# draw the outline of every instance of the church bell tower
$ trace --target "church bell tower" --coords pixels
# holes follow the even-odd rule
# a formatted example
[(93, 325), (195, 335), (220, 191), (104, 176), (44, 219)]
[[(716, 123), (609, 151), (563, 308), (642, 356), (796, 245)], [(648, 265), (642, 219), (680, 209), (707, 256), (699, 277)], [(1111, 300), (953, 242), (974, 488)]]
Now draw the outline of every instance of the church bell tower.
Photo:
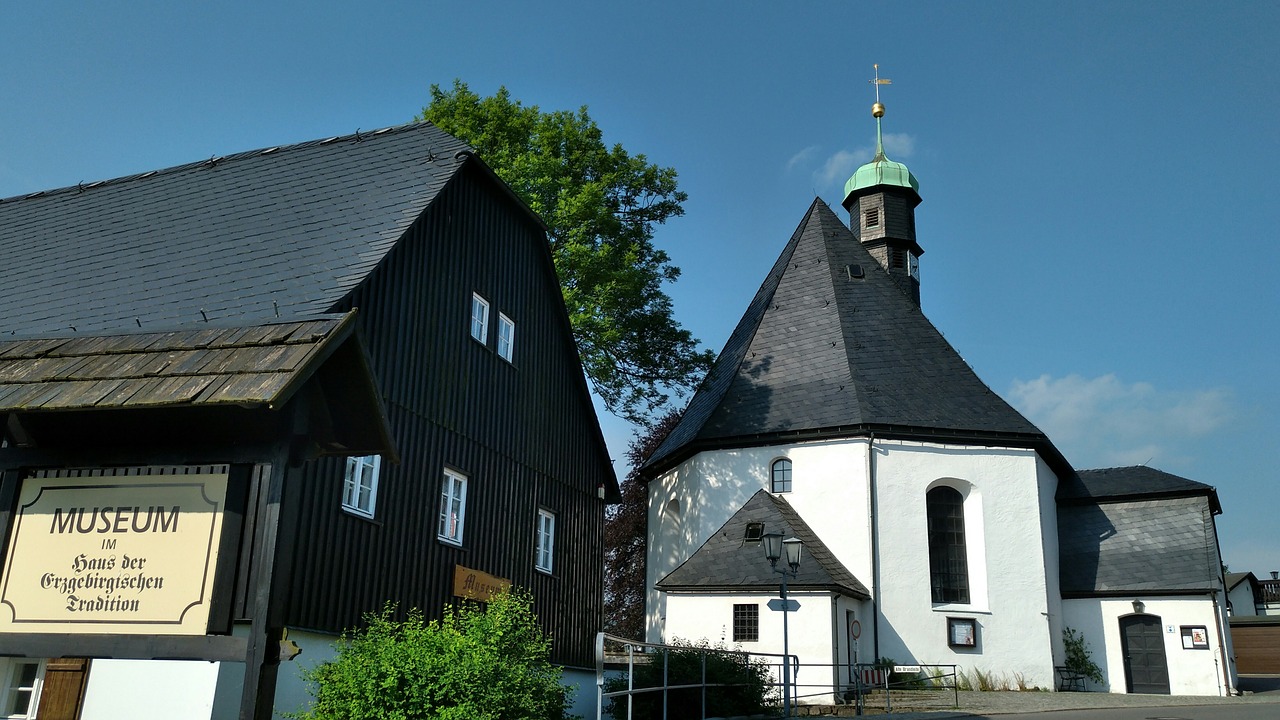
[(902, 289), (920, 306), (919, 256), (924, 252), (916, 240), (914, 209), (921, 202), (918, 181), (904, 164), (892, 161), (885, 156), (881, 123), (886, 110), (879, 100), (879, 86), (891, 82), (879, 77), (876, 64), (876, 101), (871, 109), (877, 128), (876, 154), (872, 161), (858, 168), (845, 185), (845, 198), (842, 204), (850, 214), (849, 226), (853, 233)]

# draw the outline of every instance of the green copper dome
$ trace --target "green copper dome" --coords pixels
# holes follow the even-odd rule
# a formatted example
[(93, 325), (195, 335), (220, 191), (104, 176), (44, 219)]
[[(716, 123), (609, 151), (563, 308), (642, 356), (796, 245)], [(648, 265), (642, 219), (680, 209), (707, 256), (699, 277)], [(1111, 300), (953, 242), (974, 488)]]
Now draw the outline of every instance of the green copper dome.
[(845, 197), (853, 193), (879, 185), (886, 185), (911, 188), (918, 194), (919, 184), (916, 178), (904, 164), (887, 159), (881, 150), (872, 161), (858, 168), (845, 184)]
[(885, 108), (879, 101), (877, 92), (877, 102), (873, 105), (872, 114), (876, 118), (877, 130), (877, 139), (876, 154), (872, 161), (858, 168), (845, 184), (845, 197), (876, 186), (883, 185), (911, 188), (918, 197), (919, 185), (917, 179), (904, 164), (889, 160), (884, 152), (881, 123)]

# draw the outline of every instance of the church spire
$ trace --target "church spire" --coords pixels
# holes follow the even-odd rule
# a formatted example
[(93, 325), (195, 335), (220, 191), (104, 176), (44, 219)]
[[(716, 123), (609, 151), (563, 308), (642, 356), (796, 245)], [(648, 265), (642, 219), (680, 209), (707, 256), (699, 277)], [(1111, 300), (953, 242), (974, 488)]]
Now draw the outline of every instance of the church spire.
[(887, 78), (880, 78), (878, 72), (878, 63), (873, 65), (875, 72), (875, 78), (871, 81), (875, 86), (875, 92), (876, 100), (872, 107), (872, 114), (876, 121), (877, 138), (876, 149), (876, 154), (873, 161), (887, 161), (883, 147), (882, 124), (881, 120), (885, 113), (885, 106), (880, 102), (879, 89), (879, 85), (887, 85), (893, 82)]
[(905, 165), (888, 159), (884, 150), (882, 122), (886, 107), (880, 101), (880, 86), (891, 84), (891, 80), (880, 77), (876, 63), (874, 79), (869, 81), (875, 86), (876, 100), (872, 107), (872, 114), (876, 121), (876, 154), (870, 162), (858, 168), (846, 183), (843, 205), (850, 213), (850, 228), (866, 248), (914, 301), (919, 305), (919, 256), (924, 254), (915, 237), (914, 208), (921, 202), (918, 181)]

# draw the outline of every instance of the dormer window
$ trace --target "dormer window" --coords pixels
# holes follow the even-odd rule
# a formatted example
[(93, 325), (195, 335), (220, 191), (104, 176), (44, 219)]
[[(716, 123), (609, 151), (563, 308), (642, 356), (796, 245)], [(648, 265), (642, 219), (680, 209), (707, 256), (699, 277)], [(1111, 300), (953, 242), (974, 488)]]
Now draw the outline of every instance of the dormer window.
[(864, 228), (876, 228), (880, 226), (880, 209), (877, 207), (864, 210)]

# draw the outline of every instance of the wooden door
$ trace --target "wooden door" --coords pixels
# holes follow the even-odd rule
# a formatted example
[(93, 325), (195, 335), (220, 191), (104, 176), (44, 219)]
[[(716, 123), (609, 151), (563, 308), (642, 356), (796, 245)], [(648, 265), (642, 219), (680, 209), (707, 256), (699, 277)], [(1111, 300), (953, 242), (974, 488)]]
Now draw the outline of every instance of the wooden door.
[(1160, 617), (1152, 615), (1132, 615), (1120, 619), (1120, 626), (1127, 693), (1170, 694), (1169, 678)]
[(58, 658), (47, 660), (37, 716), (40, 720), (77, 720), (84, 694), (88, 673), (89, 659), (81, 658)]

